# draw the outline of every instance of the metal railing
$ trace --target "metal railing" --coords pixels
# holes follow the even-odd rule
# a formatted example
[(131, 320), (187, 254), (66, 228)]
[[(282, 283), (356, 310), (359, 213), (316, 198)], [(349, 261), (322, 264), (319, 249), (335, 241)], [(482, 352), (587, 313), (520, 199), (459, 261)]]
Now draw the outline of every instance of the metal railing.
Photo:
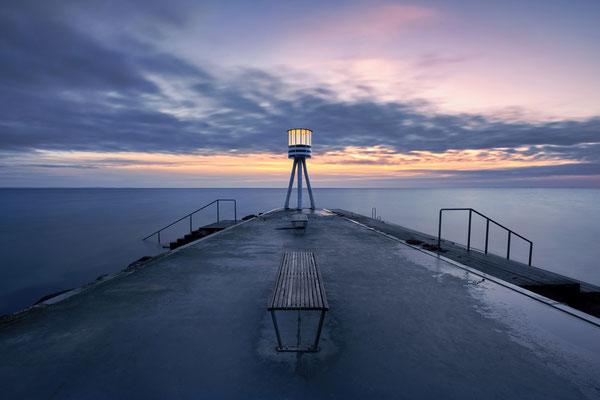
[(470, 251), (472, 214), (474, 213), (486, 219), (485, 255), (488, 251), (489, 227), (491, 222), (501, 228), (502, 228), (508, 232), (508, 238), (506, 258), (510, 259), (511, 236), (514, 235), (529, 243), (529, 256), (528, 265), (531, 266), (532, 260), (532, 252), (533, 242), (518, 234), (508, 228), (477, 211), (471, 208), (444, 208), (440, 210), (439, 216), (438, 237), (437, 247), (440, 249), (441, 242), (442, 220), (442, 211), (469, 211), (468, 235), (467, 242), (467, 250)]
[(372, 219), (381, 220), (381, 216), (377, 216), (377, 212), (376, 208), (372, 208)]
[(158, 237), (158, 242), (160, 245), (161, 241), (160, 232), (189, 217), (189, 230), (191, 234), (193, 230), (193, 222), (192, 218), (194, 214), (205, 209), (210, 206), (216, 203), (216, 215), (217, 223), (221, 222), (220, 221), (220, 202), (234, 202), (234, 223), (237, 224), (237, 204), (235, 199), (217, 199), (196, 210), (189, 214), (188, 214), (181, 218), (162, 228), (142, 239), (145, 240), (155, 235), (159, 236)]

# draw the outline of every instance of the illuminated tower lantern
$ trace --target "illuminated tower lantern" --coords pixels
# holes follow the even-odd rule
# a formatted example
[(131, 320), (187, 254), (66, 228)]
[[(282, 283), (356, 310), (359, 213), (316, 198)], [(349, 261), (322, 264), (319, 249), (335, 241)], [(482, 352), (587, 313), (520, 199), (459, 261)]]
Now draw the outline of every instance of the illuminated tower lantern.
[(304, 175), (306, 179), (306, 183), (311, 203), (311, 209), (315, 209), (315, 204), (306, 166), (306, 159), (311, 157), (312, 134), (312, 130), (308, 129), (290, 129), (287, 131), (288, 135), (288, 158), (294, 159), (294, 161), (288, 188), (287, 194), (284, 207), (287, 209), (289, 208), (289, 202), (294, 180), (296, 169), (298, 170), (298, 183), (297, 187), (298, 197), (298, 209), (302, 210), (302, 170), (304, 170)]

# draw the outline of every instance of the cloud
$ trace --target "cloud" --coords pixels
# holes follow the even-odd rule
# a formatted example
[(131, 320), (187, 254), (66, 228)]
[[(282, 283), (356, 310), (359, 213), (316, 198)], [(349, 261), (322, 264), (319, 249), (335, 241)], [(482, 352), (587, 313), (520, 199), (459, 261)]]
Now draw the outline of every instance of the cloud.
[(461, 63), (468, 60), (468, 58), (464, 56), (458, 57), (454, 57), (444, 56), (437, 54), (426, 54), (417, 59), (416, 66), (420, 68), (433, 68), (446, 65), (453, 64)]
[(441, 174), (449, 174), (456, 177), (475, 179), (488, 179), (493, 181), (499, 179), (525, 179), (541, 177), (580, 176), (596, 176), (600, 175), (600, 162), (595, 163), (554, 165), (548, 166), (536, 166), (517, 168), (513, 168), (507, 169), (503, 168), (492, 170), (466, 170), (464, 171), (450, 170), (435, 171)]
[[(280, 153), (286, 150), (285, 130), (298, 125), (314, 128), (315, 155), (336, 151), (342, 152), (349, 147), (366, 148), (378, 146), (397, 153), (506, 149), (506, 153), (517, 152), (542, 158), (556, 157), (580, 163), (554, 169), (578, 175), (599, 174), (600, 117), (539, 123), (495, 119), (485, 115), (440, 113), (418, 102), (382, 101), (361, 83), (355, 87), (360, 96), (342, 100), (335, 89), (306, 74), (300, 86), (296, 84), (288, 71), (251, 68), (222, 69), (194, 64), (155, 46), (151, 41), (130, 34), (117, 42), (112, 34), (104, 36), (93, 29), (87, 30), (64, 15), (65, 9), (25, 2), (0, 16), (0, 152), (29, 155), (37, 151), (80, 151), (106, 153), (122, 152), (196, 154), (223, 154), (233, 151), (255, 153)], [(385, 29), (415, 20), (428, 20), (436, 16), (420, 9), (399, 8), (389, 13)], [(161, 14), (165, 9), (153, 1), (143, 12), (148, 21), (175, 26), (185, 20), (183, 12)], [(461, 60), (430, 55), (420, 61), (427, 66)], [(514, 169), (511, 174), (546, 173), (553, 168), (532, 170)], [(38, 167), (59, 168), (41, 163), (29, 163)], [(110, 5), (105, 13), (114, 13), (114, 2)], [(353, 162), (369, 164), (376, 162), (366, 159)], [(498, 171), (505, 176), (510, 176), (508, 171)]]
[(368, 36), (372, 39), (372, 35), (389, 35), (397, 32), (402, 28), (414, 24), (430, 23), (440, 18), (440, 13), (436, 9), (422, 6), (393, 4), (384, 4), (370, 7), (366, 9), (362, 8), (352, 9), (341, 13), (338, 11), (333, 15), (329, 15), (326, 19), (328, 23), (322, 24), (320, 30), (318, 26), (311, 30), (313, 34), (321, 36), (325, 34), (336, 37), (344, 35), (361, 36)]

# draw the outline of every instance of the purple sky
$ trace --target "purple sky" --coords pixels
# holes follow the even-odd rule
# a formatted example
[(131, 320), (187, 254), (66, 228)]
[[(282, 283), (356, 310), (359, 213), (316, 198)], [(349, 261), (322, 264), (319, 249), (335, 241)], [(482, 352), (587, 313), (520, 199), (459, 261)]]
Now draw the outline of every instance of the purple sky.
[(291, 166), (286, 157), (286, 129), (300, 126), (314, 129), (314, 156), (309, 165), (315, 187), (412, 187), (447, 186), (600, 187), (600, 23), (599, 1), (506, 1), (332, 2), (72, 1), (6, 1), (0, 20), (0, 186), (280, 187), (286, 184)]

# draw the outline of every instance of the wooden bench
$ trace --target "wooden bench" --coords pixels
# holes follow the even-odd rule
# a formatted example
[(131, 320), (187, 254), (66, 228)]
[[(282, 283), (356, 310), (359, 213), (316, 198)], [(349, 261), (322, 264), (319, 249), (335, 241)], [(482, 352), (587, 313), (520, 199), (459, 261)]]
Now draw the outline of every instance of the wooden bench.
[(292, 215), (292, 221), (291, 219), (293, 230), (294, 228), (294, 234), (297, 230), (302, 229), (303, 229), (305, 233), (307, 228), (308, 222), (308, 216), (305, 214), (299, 213), (297, 213)]
[[(318, 345), (324, 320), (325, 312), (329, 310), (328, 304), (320, 272), (314, 253), (310, 252), (287, 252), (283, 254), (279, 268), (268, 309), (271, 313), (278, 342), (277, 351), (304, 352), (315, 352), (319, 351)], [(280, 334), (275, 311), (320, 311), (321, 313), (316, 335), (313, 345), (306, 347), (299, 346), (293, 347), (283, 345)]]

